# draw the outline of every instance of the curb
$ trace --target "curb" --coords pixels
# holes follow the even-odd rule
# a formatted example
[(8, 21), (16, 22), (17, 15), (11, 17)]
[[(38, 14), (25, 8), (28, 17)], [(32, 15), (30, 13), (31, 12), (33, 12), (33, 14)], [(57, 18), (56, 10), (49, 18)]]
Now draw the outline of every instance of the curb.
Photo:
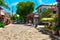
[(7, 27), (13, 24), (9, 24), (9, 25), (4, 26)]
[(46, 31), (42, 30), (45, 32), (49, 35), (50, 35), (56, 39), (56, 40), (60, 40), (60, 37), (58, 36), (56, 36), (52, 34), (45, 30)]
[(50, 35), (58, 40), (60, 40), (60, 37), (58, 36), (56, 36), (46, 31), (44, 32), (46, 32)]
[(60, 40), (60, 37), (52, 34), (48, 31), (43, 28), (39, 27), (41, 28), (36, 28), (39, 32), (42, 31), (46, 33), (52, 37), (53, 38), (55, 39), (53, 40)]
[(10, 25), (6, 25), (4, 28), (0, 28), (0, 30), (4, 29), (6, 27), (10, 26), (12, 24), (8, 24)]

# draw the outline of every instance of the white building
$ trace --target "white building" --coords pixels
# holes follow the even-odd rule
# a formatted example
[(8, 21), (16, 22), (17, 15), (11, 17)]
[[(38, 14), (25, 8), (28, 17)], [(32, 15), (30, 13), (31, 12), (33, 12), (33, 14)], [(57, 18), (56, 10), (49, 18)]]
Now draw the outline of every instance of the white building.
[(5, 15), (3, 8), (0, 7), (0, 15)]
[(36, 8), (38, 14), (41, 14), (41, 12), (47, 9), (53, 8), (54, 9), (56, 5), (41, 5)]

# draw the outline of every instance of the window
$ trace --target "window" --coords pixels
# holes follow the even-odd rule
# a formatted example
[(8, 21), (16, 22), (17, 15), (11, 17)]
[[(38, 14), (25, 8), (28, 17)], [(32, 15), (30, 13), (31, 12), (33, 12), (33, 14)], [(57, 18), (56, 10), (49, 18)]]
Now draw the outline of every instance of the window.
[(47, 10), (47, 8), (43, 8), (43, 10)]
[(56, 11), (53, 11), (53, 14), (56, 14)]

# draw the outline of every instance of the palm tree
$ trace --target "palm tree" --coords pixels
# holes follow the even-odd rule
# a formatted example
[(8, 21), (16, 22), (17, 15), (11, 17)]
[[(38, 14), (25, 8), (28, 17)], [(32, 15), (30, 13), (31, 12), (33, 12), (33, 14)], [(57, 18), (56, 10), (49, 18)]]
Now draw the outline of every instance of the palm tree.
[(9, 9), (8, 5), (3, 1), (5, 0), (0, 0), (0, 6), (2, 6)]

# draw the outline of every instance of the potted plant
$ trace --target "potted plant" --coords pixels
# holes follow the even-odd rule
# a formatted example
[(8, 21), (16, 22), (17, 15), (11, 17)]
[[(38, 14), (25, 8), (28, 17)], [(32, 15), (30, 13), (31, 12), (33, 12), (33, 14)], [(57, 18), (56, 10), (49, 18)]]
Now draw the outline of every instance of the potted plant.
[(55, 27), (51, 27), (50, 30), (52, 31), (49, 31), (53, 34), (57, 34), (56, 33)]
[(2, 22), (0, 22), (0, 28), (4, 28), (5, 24)]
[(58, 17), (55, 17), (54, 19), (55, 25), (55, 29), (57, 36), (59, 33), (59, 31), (58, 20), (60, 20)]
[(55, 29), (57, 31), (57, 35), (60, 35), (60, 27), (58, 23), (58, 22), (60, 19), (60, 18), (56, 18), (55, 22), (56, 22), (55, 26), (56, 24)]
[(55, 29), (56, 30), (56, 34), (59, 35), (60, 35), (60, 28), (57, 24), (56, 26)]

